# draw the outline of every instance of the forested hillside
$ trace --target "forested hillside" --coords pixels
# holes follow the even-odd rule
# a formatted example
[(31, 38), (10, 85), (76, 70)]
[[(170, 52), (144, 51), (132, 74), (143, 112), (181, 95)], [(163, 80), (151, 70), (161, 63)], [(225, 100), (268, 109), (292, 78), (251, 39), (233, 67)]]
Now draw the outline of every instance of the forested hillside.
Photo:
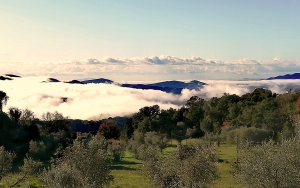
[[(190, 98), (185, 105), (178, 109), (160, 110), (159, 106), (155, 106), (145, 107), (141, 109), (131, 117), (125, 126), (124, 130), (126, 134), (130, 138), (134, 130), (146, 131), (156, 131), (171, 136), (171, 132), (182, 135), (184, 132), (186, 136), (193, 137), (200, 137), (206, 134), (218, 135), (226, 131), (231, 131), (243, 127), (249, 128), (254, 131), (267, 132), (269, 138), (276, 140), (282, 135), (288, 137), (292, 135), (294, 130), (293, 123), (298, 120), (298, 116), (300, 108), (300, 93), (296, 92), (279, 95), (268, 90), (260, 88), (256, 88), (253, 92), (241, 96), (225, 94), (221, 98), (214, 97), (207, 101), (196, 96)], [(192, 129), (193, 134), (189, 135)]]

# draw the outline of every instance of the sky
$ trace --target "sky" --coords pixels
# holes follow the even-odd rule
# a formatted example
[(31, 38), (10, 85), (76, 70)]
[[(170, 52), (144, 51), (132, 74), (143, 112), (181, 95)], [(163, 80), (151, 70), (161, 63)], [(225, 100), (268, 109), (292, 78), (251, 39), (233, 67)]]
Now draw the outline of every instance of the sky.
[(104, 77), (118, 81), (149, 80), (159, 80), (224, 79), (262, 78), (296, 72), (300, 72), (300, 1), (294, 0), (187, 0), (90, 0), (83, 1), (79, 0), (11, 0), (7, 1), (3, 0), (0, 5), (0, 74), (13, 73), (24, 76), (40, 76), (55, 77), (61, 79), (79, 79)]

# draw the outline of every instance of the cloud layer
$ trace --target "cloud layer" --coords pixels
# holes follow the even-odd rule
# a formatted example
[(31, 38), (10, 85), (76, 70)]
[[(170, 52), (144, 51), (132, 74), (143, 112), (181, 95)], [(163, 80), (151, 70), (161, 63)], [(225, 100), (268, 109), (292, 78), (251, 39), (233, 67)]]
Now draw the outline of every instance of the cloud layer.
[(199, 57), (185, 58), (181, 58), (170, 56), (151, 56), (153, 57), (130, 58), (118, 58), (106, 57), (98, 59), (92, 58), (84, 60), (79, 60), (67, 62), (39, 62), (23, 63), (2, 62), (0, 65), (0, 74), (11, 73), (18, 74), (24, 76), (44, 76), (55, 77), (61, 79), (73, 79), (96, 78), (103, 77), (119, 81), (124, 80), (143, 80), (184, 79), (232, 79), (255, 78), (265, 78), (289, 73), (300, 72), (300, 61), (285, 60), (278, 58), (267, 61), (261, 61), (247, 58), (234, 61), (223, 61), (211, 59), (204, 59)]
[[(63, 83), (41, 83), (47, 77), (26, 77), (24, 78), (17, 78), (12, 81), (0, 81), (0, 90), (5, 91), (9, 97), (8, 102), (4, 109), (5, 112), (11, 106), (15, 106), (22, 109), (27, 108), (35, 112), (36, 117), (41, 117), (42, 113), (49, 112), (58, 111), (73, 119), (99, 119), (112, 116), (122, 116), (137, 112), (140, 108), (157, 104), (163, 109), (174, 108), (180, 108), (192, 96), (196, 95), (206, 99), (213, 97), (220, 97), (225, 93), (241, 95), (252, 91), (258, 87), (268, 88), (277, 93), (284, 93), (291, 88), (300, 88), (299, 80), (277, 81), (222, 81), (206, 80), (207, 85), (199, 91), (184, 89), (181, 95), (168, 94), (160, 91), (148, 90), (141, 90), (119, 87), (118, 85), (102, 84), (75, 85)], [(68, 97), (67, 102), (62, 103), (61, 97)]]

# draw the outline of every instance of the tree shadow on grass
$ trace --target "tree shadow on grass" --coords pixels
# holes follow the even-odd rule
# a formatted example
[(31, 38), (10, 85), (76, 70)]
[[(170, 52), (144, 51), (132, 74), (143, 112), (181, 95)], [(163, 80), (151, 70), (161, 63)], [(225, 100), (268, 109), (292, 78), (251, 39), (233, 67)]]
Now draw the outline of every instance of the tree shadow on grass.
[(128, 161), (114, 161), (112, 167), (111, 165), (111, 170), (137, 170), (137, 166), (142, 164), (143, 163)]

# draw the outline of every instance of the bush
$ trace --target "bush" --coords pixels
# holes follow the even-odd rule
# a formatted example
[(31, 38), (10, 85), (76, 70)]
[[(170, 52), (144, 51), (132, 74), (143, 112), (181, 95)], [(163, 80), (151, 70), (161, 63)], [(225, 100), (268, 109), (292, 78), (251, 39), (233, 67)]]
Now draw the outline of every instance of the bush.
[(253, 146), (249, 144), (244, 147), (242, 151), (239, 165), (237, 166), (236, 173), (237, 180), (238, 180), (250, 187), (264, 188), (265, 187), (276, 187), (280, 188), (287, 187), (299, 187), (300, 181), (300, 159), (299, 155), (300, 151), (300, 147), (299, 136), (291, 139), (285, 139), (280, 143), (276, 143), (272, 141), (265, 142), (260, 145)]
[(93, 137), (89, 140), (75, 140), (73, 144), (65, 149), (62, 153), (62, 157), (57, 159), (51, 166), (51, 167), (44, 171), (41, 178), (43, 183), (48, 187), (96, 187), (103, 187), (108, 185), (114, 178), (110, 175), (110, 170), (111, 158), (108, 153), (108, 145), (104, 137)]
[(134, 154), (135, 158), (140, 159), (141, 157), (141, 153), (138, 151), (142, 148), (146, 148), (149, 146), (153, 147), (154, 148), (158, 148), (162, 153), (162, 151), (166, 146), (168, 140), (165, 134), (161, 134), (157, 132), (151, 131), (153, 132), (149, 132), (143, 133), (136, 130), (133, 135), (132, 137), (128, 142), (127, 150), (128, 148)]
[(253, 127), (242, 127), (235, 129), (233, 129), (229, 127), (228, 129), (222, 130), (221, 136), (226, 139), (226, 143), (231, 144), (235, 144), (238, 136), (238, 138), (239, 142), (243, 142), (247, 141), (254, 142), (262, 142), (270, 139), (270, 132), (266, 130)]
[(6, 149), (2, 146), (0, 146), (0, 181), (4, 175), (5, 176), (10, 170), (11, 170), (14, 158), (16, 158), (16, 154), (5, 150)]
[(35, 158), (33, 159), (49, 160), (54, 154), (58, 148), (62, 148), (63, 149), (67, 147), (71, 142), (71, 140), (72, 139), (68, 138), (68, 133), (67, 133), (64, 131), (59, 131), (61, 132), (53, 133), (52, 133), (48, 135), (43, 135), (39, 138), (42, 140), (34, 141), (30, 141), (29, 144), (29, 156)]
[(216, 157), (215, 150), (207, 145), (198, 144), (193, 146), (180, 146), (179, 150), (175, 152), (169, 154), (168, 156), (164, 157), (158, 154), (157, 150), (153, 147), (149, 146), (149, 147), (140, 148), (141, 156), (144, 161), (142, 171), (145, 176), (149, 178), (154, 187), (173, 187), (177, 188), (186, 187), (203, 187), (209, 182), (213, 180), (216, 176), (217, 169), (216, 168)]
[(108, 149), (109, 153), (110, 153), (114, 161), (121, 161), (121, 159), (122, 159), (124, 155), (124, 151), (122, 147), (120, 146), (122, 145), (111, 143), (113, 144), (109, 144)]

